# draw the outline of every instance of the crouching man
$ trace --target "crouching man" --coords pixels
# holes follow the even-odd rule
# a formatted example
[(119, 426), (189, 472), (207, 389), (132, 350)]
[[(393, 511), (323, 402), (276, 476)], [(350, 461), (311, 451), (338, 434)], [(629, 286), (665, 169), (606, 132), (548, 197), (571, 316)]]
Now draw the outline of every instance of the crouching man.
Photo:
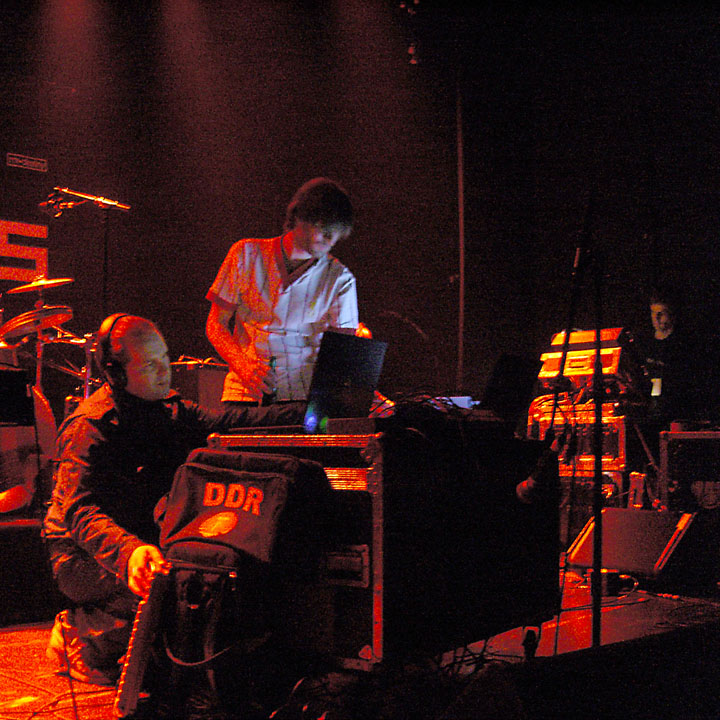
[(106, 383), (78, 407), (59, 428), (52, 498), (43, 526), (53, 570), (60, 591), (68, 598), (72, 606), (57, 615), (47, 651), (48, 657), (57, 663), (57, 671), (82, 681), (111, 686), (119, 679), (119, 661), (127, 648), (132, 623), (139, 599), (148, 593), (154, 573), (163, 568), (164, 558), (158, 547), (158, 529), (153, 521), (153, 506), (170, 489), (175, 472), (193, 448), (205, 446), (208, 434), (246, 425), (299, 424), (305, 408), (298, 403), (212, 412), (182, 398), (171, 389), (171, 370), (166, 342), (157, 327), (146, 318), (118, 313), (104, 320), (97, 334), (97, 358)]

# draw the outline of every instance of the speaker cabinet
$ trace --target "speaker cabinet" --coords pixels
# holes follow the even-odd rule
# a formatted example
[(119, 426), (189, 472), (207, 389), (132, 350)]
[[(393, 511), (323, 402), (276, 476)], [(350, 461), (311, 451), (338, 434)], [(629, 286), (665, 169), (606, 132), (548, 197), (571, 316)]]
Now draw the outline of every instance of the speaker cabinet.
[(660, 436), (660, 456), (662, 472), (660, 476), (660, 497), (664, 504), (672, 510), (692, 510), (696, 509), (720, 511), (720, 431), (661, 431)]
[(53, 578), (46, 549), (42, 540), (39, 520), (15, 518), (17, 519), (0, 521), (0, 627), (51, 620), (62, 607), (62, 599)]
[(26, 371), (18, 368), (2, 368), (0, 372), (0, 425), (4, 424), (26, 426), (33, 426), (35, 421), (33, 401), (28, 388), (28, 376)]
[(222, 410), (221, 398), (224, 380), (228, 369), (225, 365), (188, 361), (172, 362), (173, 388), (184, 398), (195, 402), (204, 407), (216, 410)]
[[(706, 595), (715, 593), (720, 570), (717, 548), (718, 524), (715, 517), (700, 513), (687, 513), (619, 508), (605, 508), (602, 512), (602, 568), (633, 575), (644, 588), (670, 592)], [(568, 566), (582, 570), (593, 567), (595, 519), (591, 517), (568, 551)]]

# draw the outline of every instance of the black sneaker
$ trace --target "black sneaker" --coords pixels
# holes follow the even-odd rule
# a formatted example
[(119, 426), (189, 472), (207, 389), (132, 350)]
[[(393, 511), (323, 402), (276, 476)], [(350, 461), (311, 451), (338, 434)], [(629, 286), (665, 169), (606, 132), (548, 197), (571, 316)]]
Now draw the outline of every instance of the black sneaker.
[(104, 686), (114, 686), (117, 678), (95, 668), (89, 667), (85, 662), (82, 655), (87, 644), (78, 636), (77, 630), (68, 620), (68, 611), (64, 610), (57, 614), (51, 633), (45, 656), (56, 666), (55, 673), (61, 675), (69, 676), (76, 680), (87, 683)]

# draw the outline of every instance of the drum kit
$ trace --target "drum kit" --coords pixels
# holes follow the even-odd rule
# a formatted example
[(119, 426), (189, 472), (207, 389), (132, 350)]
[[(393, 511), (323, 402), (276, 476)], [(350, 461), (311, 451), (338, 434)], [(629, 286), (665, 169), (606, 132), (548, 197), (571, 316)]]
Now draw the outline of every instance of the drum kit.
[(78, 379), (82, 379), (86, 393), (90, 391), (91, 354), (94, 344), (92, 335), (80, 338), (63, 329), (62, 325), (73, 318), (72, 308), (66, 306), (45, 304), (44, 291), (71, 283), (71, 278), (50, 279), (39, 277), (29, 283), (6, 290), (7, 294), (36, 292), (38, 296), (33, 309), (17, 316), (6, 322), (2, 322), (3, 310), (0, 306), (0, 358), (10, 373), (18, 370), (18, 350), (35, 339), (35, 382), (28, 390), (34, 414), (34, 428), (11, 420), (0, 411), (0, 467), (4, 477), (0, 494), (0, 515), (29, 505), (38, 486), (38, 479), (44, 475), (53, 457), (57, 424), (54, 413), (42, 389), (42, 368), (51, 364), (44, 356), (44, 348), (51, 343), (69, 343), (85, 350), (85, 369), (56, 367)]
[[(13, 352), (31, 340), (35, 339), (35, 370), (34, 391), (43, 395), (43, 366), (50, 367), (70, 375), (82, 383), (83, 397), (88, 397), (98, 382), (92, 378), (92, 358), (95, 348), (95, 337), (92, 333), (79, 337), (61, 327), (73, 318), (72, 308), (68, 306), (45, 304), (45, 291), (63, 286), (75, 281), (71, 278), (51, 278), (39, 277), (31, 282), (7, 290), (5, 294), (27, 293), (34, 292), (38, 296), (33, 309), (17, 316), (0, 325), (0, 348)], [(84, 351), (84, 367), (80, 368), (73, 365), (60, 365), (45, 357), (44, 350), (46, 346), (56, 344), (70, 345)], [(0, 307), (0, 322), (2, 319), (2, 311)]]
[[(27, 427), (13, 419), (9, 411), (10, 401), (0, 396), (0, 514), (21, 507), (8, 499), (17, 488), (5, 491), (8, 480), (16, 479), (18, 487), (32, 483), (35, 472), (39, 475), (40, 465), (45, 470), (54, 454), (56, 427), (56, 417), (43, 390), (43, 367), (53, 369), (72, 376), (76, 382), (73, 394), (65, 397), (64, 414), (65, 418), (84, 399), (101, 384), (101, 380), (93, 376), (93, 357), (97, 340), (94, 333), (79, 337), (62, 327), (73, 318), (72, 308), (64, 305), (47, 305), (44, 299), (45, 292), (74, 282), (73, 278), (49, 278), (40, 275), (28, 283), (6, 290), (4, 294), (37, 293), (37, 299), (32, 309), (5, 322), (1, 292), (0, 297), (0, 372), (4, 367), (8, 377), (20, 369), (20, 361), (34, 356), (35, 370), (34, 384), (26, 389), (33, 402), (35, 417), (35, 428)], [(38, 205), (38, 209), (56, 219), (65, 211), (89, 201), (104, 210), (130, 211), (130, 206), (111, 199), (79, 192), (63, 187), (55, 187), (46, 200)], [(58, 363), (51, 359), (59, 354), (49, 349), (52, 344), (69, 346), (84, 352), (84, 366), (79, 367), (68, 361)], [(107, 286), (109, 213), (104, 211), (102, 308), (105, 315), (107, 301)], [(35, 446), (38, 467), (26, 457), (25, 447)], [(64, 384), (59, 382), (51, 387), (55, 394)], [(11, 471), (7, 468), (21, 468), (23, 471)], [(69, 355), (63, 348), (59, 356)]]
[[(42, 372), (44, 364), (81, 380), (83, 387), (82, 395), (86, 398), (100, 381), (92, 378), (92, 355), (95, 349), (95, 336), (90, 334), (80, 338), (61, 327), (73, 317), (72, 308), (65, 306), (45, 305), (43, 292), (75, 282), (72, 278), (49, 278), (39, 275), (32, 282), (7, 290), (6, 294), (37, 292), (38, 298), (33, 309), (3, 323), (3, 308), (0, 303), (0, 362), (6, 356), (15, 357), (17, 348), (35, 338), (36, 365), (35, 391), (42, 393)], [(131, 206), (112, 199), (73, 190), (67, 187), (56, 186), (45, 201), (38, 205), (39, 210), (56, 218), (69, 209), (89, 202), (106, 211), (112, 210), (129, 211)], [(85, 350), (85, 362), (82, 370), (75, 367), (59, 366), (42, 356), (46, 345), (58, 343), (72, 345)], [(103, 217), (104, 233), (102, 307), (103, 315), (107, 315), (108, 223), (109, 212), (104, 212)]]

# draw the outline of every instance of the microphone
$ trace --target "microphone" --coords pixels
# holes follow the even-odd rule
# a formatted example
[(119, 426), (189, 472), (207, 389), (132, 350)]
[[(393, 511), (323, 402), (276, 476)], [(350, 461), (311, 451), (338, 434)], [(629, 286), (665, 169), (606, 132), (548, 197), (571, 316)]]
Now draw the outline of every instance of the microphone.
[(60, 217), (65, 208), (63, 207), (64, 203), (62, 203), (58, 200), (48, 200), (38, 204), (38, 211), (56, 218)]
[(71, 209), (85, 201), (74, 201), (64, 200), (62, 195), (58, 193), (53, 193), (48, 196), (47, 200), (38, 204), (38, 210), (43, 213), (52, 216), (54, 219), (60, 217), (65, 210)]
[[(63, 212), (86, 202), (90, 201), (105, 209), (114, 208), (124, 211), (130, 211), (130, 205), (124, 204), (117, 201), (74, 191), (67, 188), (55, 187), (52, 193), (48, 196), (47, 200), (38, 204), (38, 210), (55, 218), (60, 217)], [(81, 199), (72, 201), (65, 199), (67, 196), (81, 198)]]

